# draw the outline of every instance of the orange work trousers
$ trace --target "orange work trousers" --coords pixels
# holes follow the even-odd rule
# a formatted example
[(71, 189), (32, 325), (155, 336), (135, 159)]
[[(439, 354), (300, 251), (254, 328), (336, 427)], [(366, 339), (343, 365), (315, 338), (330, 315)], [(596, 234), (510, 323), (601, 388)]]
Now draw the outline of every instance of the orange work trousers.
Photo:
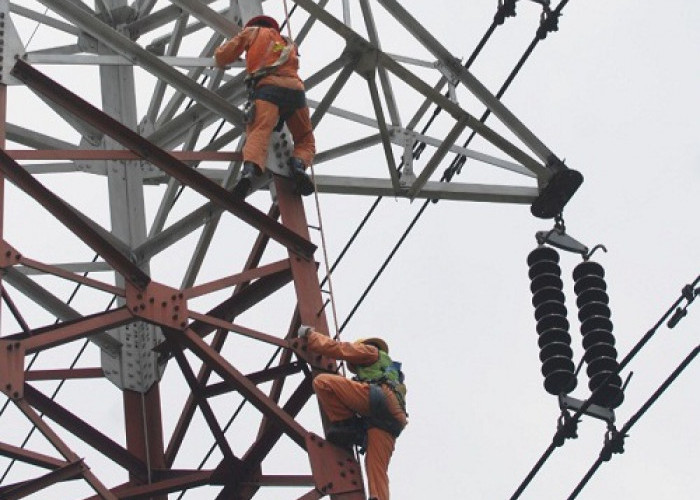
[[(255, 99), (255, 115), (252, 123), (248, 124), (246, 130), (246, 140), (243, 150), (244, 161), (250, 161), (259, 166), (261, 170), (265, 172), (270, 137), (280, 118), (280, 112), (278, 106), (267, 100)], [(308, 106), (296, 110), (287, 118), (286, 123), (291, 133), (294, 145), (293, 156), (299, 158), (308, 167), (312, 162), (315, 155), (315, 140), (312, 129)]]
[[(354, 381), (338, 375), (330, 374), (320, 374), (314, 378), (313, 386), (321, 406), (331, 422), (335, 422), (351, 418), (357, 413), (363, 416), (370, 416), (370, 389), (369, 384)], [(395, 439), (393, 435), (381, 429), (372, 427), (368, 431), (365, 465), (370, 496), (382, 500), (390, 500), (388, 470), (390, 459), (395, 447)], [(406, 415), (400, 410), (393, 394), (389, 389), (382, 387), (389, 401), (389, 408), (397, 419), (405, 425)]]

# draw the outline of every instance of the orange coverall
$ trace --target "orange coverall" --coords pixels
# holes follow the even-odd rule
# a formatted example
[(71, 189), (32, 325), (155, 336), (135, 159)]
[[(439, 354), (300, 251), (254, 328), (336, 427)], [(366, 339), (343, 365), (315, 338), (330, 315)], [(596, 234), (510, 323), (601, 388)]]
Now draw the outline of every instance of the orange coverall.
[[(231, 39), (216, 49), (214, 56), (217, 66), (222, 67), (238, 59), (246, 51), (246, 71), (251, 74), (278, 61), (280, 50), (287, 42), (276, 29), (259, 26), (252, 26), (244, 29)], [(260, 99), (255, 99), (255, 115), (252, 123), (248, 124), (246, 130), (246, 142), (243, 149), (243, 160), (253, 162), (264, 172), (266, 165), (267, 153), (270, 136), (280, 117), (280, 110), (274, 103)], [(315, 142), (308, 107), (303, 107), (294, 111), (286, 121), (294, 142), (293, 156), (298, 158), (308, 167), (312, 162), (315, 155)], [(303, 91), (304, 85), (298, 75), (299, 62), (296, 46), (291, 52), (287, 61), (279, 66), (271, 73), (258, 81), (256, 88), (268, 85)]]
[[(313, 386), (321, 406), (331, 423), (352, 418), (356, 413), (363, 416), (370, 416), (370, 387), (368, 383), (351, 380), (339, 375), (323, 373), (314, 377)], [(388, 470), (389, 462), (395, 446), (395, 437), (390, 433), (375, 427), (369, 427), (368, 432), (365, 465), (367, 474), (370, 497), (380, 500), (390, 500)], [(353, 365), (367, 365), (376, 362), (379, 356), (378, 348), (370, 345), (336, 341), (313, 330), (308, 336), (308, 349), (316, 353), (338, 360), (344, 360)], [(402, 425), (406, 426), (407, 418), (392, 390), (385, 385), (382, 386), (390, 412)]]

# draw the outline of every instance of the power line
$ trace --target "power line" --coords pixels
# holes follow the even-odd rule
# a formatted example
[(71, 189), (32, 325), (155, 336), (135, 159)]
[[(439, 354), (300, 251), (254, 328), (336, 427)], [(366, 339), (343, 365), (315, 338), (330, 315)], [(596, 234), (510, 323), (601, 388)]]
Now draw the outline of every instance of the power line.
[[(596, 389), (569, 420), (575, 424), (579, 418), (591, 405), (597, 392), (607, 386), (607, 382), (614, 376), (618, 374), (631, 361), (656, 333), (658, 330), (677, 309), (684, 300), (691, 302), (686, 291), (689, 286), (691, 290), (695, 290), (700, 282), (700, 275), (697, 276), (692, 285), (684, 287), (683, 292), (655, 324), (651, 329), (647, 331), (620, 363)], [(563, 428), (559, 428), (552, 438), (552, 441), (541, 456), (528, 474), (511, 497), (511, 500), (517, 499), (527, 487), (556, 448), (563, 444), (562, 436), (566, 433), (567, 429)]]
[[(677, 367), (642, 406), (624, 425), (617, 434), (619, 440), (624, 439), (629, 431), (646, 412), (660, 397), (689, 365), (700, 352), (700, 345), (697, 345), (690, 353)], [(570, 500), (576, 498), (581, 491), (603, 463), (609, 460), (616, 446), (621, 446), (622, 442), (606, 441), (606, 444), (601, 451), (599, 456), (589, 470), (576, 487), (568, 498)]]
[[(546, 33), (557, 29), (556, 22), (568, 0), (564, 0), (552, 11), (545, 11), (542, 18), (535, 37), (517, 63), (496, 95), (498, 99), (502, 97), (538, 43), (546, 37)], [(340, 331), (347, 325), (378, 280), (425, 210), (431, 201), (436, 202), (438, 200), (426, 200), (392, 249), (380, 268), (365, 289), (342, 324)], [(462, 167), (466, 161), (466, 156), (459, 154), (455, 158), (450, 166), (445, 171), (440, 182), (450, 182), (454, 175), (460, 173)], [(468, 69), (471, 65), (499, 23), (496, 17), (472, 55), (464, 66)], [(417, 159), (425, 147), (425, 142), (417, 142), (417, 146), (414, 151), (413, 157)], [(424, 134), (442, 108), (438, 106), (421, 134)], [(342, 256), (344, 256), (350, 243), (349, 241), (332, 267), (334, 269)], [(487, 109), (480, 119), (481, 124), (486, 121), (491, 112)], [(476, 134), (472, 132), (464, 144), (465, 149), (471, 142)], [(369, 211), (373, 211), (382, 197), (378, 197)], [(350, 240), (354, 241), (360, 228), (359, 226)], [(369, 213), (361, 223), (361, 227), (366, 223)]]

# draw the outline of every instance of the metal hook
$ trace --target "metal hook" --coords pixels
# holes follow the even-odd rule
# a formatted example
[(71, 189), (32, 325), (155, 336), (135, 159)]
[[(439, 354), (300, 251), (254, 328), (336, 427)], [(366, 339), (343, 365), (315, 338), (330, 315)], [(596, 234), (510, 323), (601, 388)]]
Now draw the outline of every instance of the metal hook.
[(596, 250), (601, 249), (605, 252), (607, 253), (607, 249), (604, 245), (600, 244), (598, 244), (593, 247), (588, 253), (584, 255), (584, 260), (587, 262)]

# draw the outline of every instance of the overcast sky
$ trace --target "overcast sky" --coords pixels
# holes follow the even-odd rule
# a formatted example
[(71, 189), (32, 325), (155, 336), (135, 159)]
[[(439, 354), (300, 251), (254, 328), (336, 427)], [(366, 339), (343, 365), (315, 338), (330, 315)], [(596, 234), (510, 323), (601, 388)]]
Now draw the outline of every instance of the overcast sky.
[[(553, 152), (583, 174), (586, 180), (565, 211), (567, 233), (588, 246), (606, 245), (592, 258), (604, 266), (620, 360), (700, 272), (700, 238), (696, 216), (700, 191), (700, 58), (700, 5), (693, 1), (571, 0), (564, 10), (558, 30), (540, 43), (502, 100)], [(392, 354), (403, 363), (408, 385), (409, 426), (399, 439), (390, 472), (393, 499), (509, 499), (551, 440), (559, 413), (557, 400), (543, 389), (526, 258), (536, 245), (535, 232), (552, 228), (552, 222), (533, 218), (526, 205), (502, 205), (446, 201), (429, 206), (375, 287), (344, 330), (343, 339), (379, 334), (389, 342)], [(594, 476), (579, 499), (695, 499), (700, 486), (697, 382), (700, 371), (696, 360), (632, 429), (623, 455), (617, 455)], [(333, 284), (339, 321), (343, 322), (422, 202), (386, 199), (334, 276)], [(634, 371), (623, 405), (616, 411), (618, 427), (626, 422), (699, 341), (700, 311), (696, 304), (674, 330), (663, 328), (622, 374)], [(456, 56), (467, 58), (489, 25), (496, 8), (496, 0), (404, 2), (404, 6)], [(557, 450), (520, 498), (537, 500), (566, 498), (596, 458), (603, 442), (605, 423), (584, 417), (578, 437)], [(534, 35), (540, 8), (527, 0), (518, 1), (518, 16), (499, 28), (471, 70), (494, 94)], [(320, 198), (330, 257), (336, 257), (374, 199), (324, 195)], [(581, 257), (560, 252), (576, 362), (582, 354), (571, 272)], [(367, 169), (384, 161), (380, 147), (372, 154), (318, 165), (317, 174)], [(377, 10), (382, 42), (388, 51), (400, 51), (406, 35)], [(477, 163), (468, 162), (457, 181), (490, 180)], [(309, 70), (317, 47), (302, 47), (302, 71)], [(463, 88), (459, 94), (467, 110), (479, 117), (484, 108), (472, 104)], [(586, 398), (588, 382), (583, 372), (573, 397)], [(329, 147), (331, 131), (319, 131), (319, 150)], [(308, 407), (305, 424), (319, 432), (319, 424)], [(264, 499), (288, 498), (274, 490), (259, 495)], [(310, 221), (316, 217), (312, 198), (305, 201)], [(8, 234), (20, 234), (20, 228), (8, 220)], [(401, 110), (407, 123), (415, 108)], [(119, 401), (109, 408), (119, 412)]]

